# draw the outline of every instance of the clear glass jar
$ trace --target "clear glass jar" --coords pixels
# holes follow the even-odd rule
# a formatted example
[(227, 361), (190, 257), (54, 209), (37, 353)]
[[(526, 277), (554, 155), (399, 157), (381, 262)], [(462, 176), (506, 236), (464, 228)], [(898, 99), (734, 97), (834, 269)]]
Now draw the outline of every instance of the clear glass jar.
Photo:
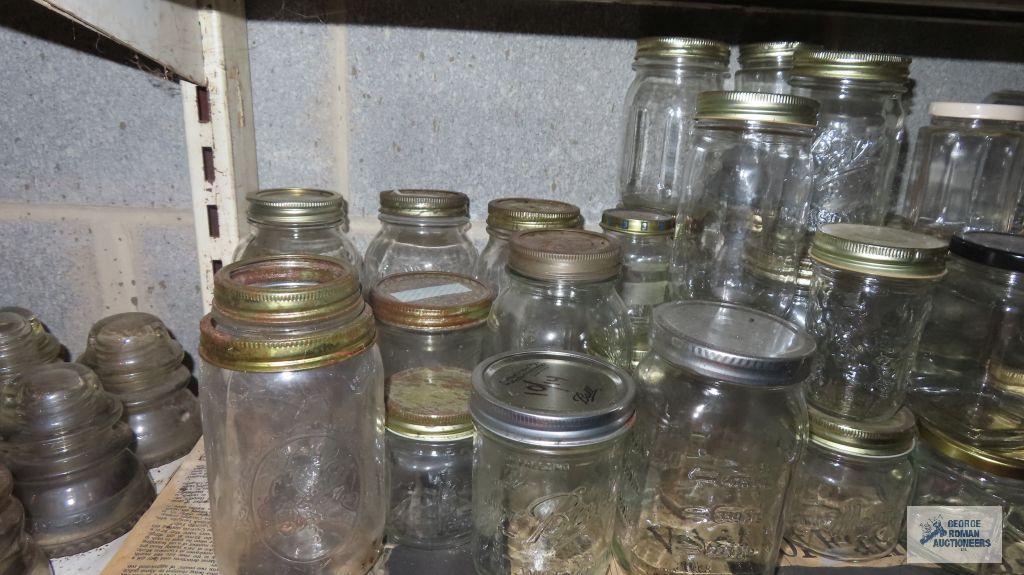
[(628, 208), (653, 209), (671, 214), (675, 214), (683, 189), (683, 175), (688, 156), (688, 145), (699, 93), (708, 90), (722, 90), (728, 73), (730, 50), (727, 44), (711, 40), (663, 37), (638, 39), (633, 68), (636, 74), (627, 94), (624, 106), (626, 113), (622, 153), (619, 170), (619, 189), (621, 205)]
[(50, 564), (46, 557), (31, 537), (26, 534), (25, 527), (26, 522), (24, 506), (12, 495), (14, 481), (10, 471), (0, 465), (0, 573), (7, 575), (52, 575)]
[(934, 237), (891, 228), (850, 224), (829, 224), (816, 233), (810, 255), (814, 263), (811, 303), (806, 328), (816, 341), (821, 371), (808, 382), (806, 393), (808, 403), (832, 415), (858, 421), (883, 421), (892, 418), (904, 403), (918, 345), (932, 305), (932, 291), (945, 272), (946, 243)]
[(31, 311), (18, 307), (2, 307), (0, 311), (0, 385), (10, 381), (26, 370), (34, 366), (62, 361), (62, 356), (66, 352), (56, 338), (45, 329), (43, 325)]
[(810, 375), (814, 349), (813, 341), (795, 326), (767, 313), (736, 305), (704, 301), (666, 302), (654, 310), (652, 352), (638, 365), (638, 390), (637, 425), (628, 446), (614, 550), (625, 573), (648, 575), (695, 573), (731, 573), (737, 575), (767, 575), (774, 573), (782, 536), (782, 514), (786, 490), (807, 438), (807, 414), (800, 383)]
[(616, 290), (626, 306), (629, 319), (632, 341), (632, 369), (650, 350), (650, 322), (653, 308), (669, 298), (669, 270), (675, 221), (675, 217), (653, 211), (644, 210), (610, 209), (603, 212), (600, 224), (606, 235), (616, 240), (622, 249), (622, 266), (616, 285)]
[(392, 274), (413, 271), (437, 271), (457, 273), (468, 273), (475, 268), (478, 252), (467, 234), (469, 228), (469, 198), (463, 193), (435, 190), (392, 190), (380, 192), (380, 213), (381, 229), (370, 242), (366, 250), (362, 278), (367, 293), (380, 280)]
[(471, 411), (477, 430), (473, 463), (473, 557), (477, 575), (524, 575), (540, 573), (552, 575), (604, 575), (608, 571), (616, 501), (622, 471), (624, 440), (634, 421), (635, 384), (626, 372), (594, 357), (562, 351), (529, 351), (501, 354), (487, 359), (474, 370)]
[(298, 255), (257, 258), (225, 266), (215, 276), (213, 308), (200, 325), (200, 393), (215, 556), (221, 573), (228, 575), (365, 573), (374, 565), (381, 551), (387, 508), (384, 379), (372, 314), (360, 294), (355, 270), (339, 260), (322, 256)]
[(814, 101), (792, 96), (743, 92), (707, 92), (700, 95), (685, 194), (679, 206), (671, 275), (675, 299), (703, 299), (745, 304), (781, 316), (792, 300), (807, 234), (806, 217), (813, 168), (811, 150), (818, 105)]
[(988, 231), (1018, 233), (1024, 228), (1024, 212), (1018, 207), (1024, 197), (1024, 113), (1023, 106), (934, 102), (930, 104), (931, 124), (919, 129), (915, 156), (902, 212), (907, 226), (948, 239), (957, 231)]
[(786, 501), (785, 530), (787, 539), (821, 556), (844, 561), (865, 561), (889, 555), (900, 541), (907, 505), (912, 493), (915, 475), (909, 456), (915, 444), (915, 420), (909, 409), (903, 408), (890, 420), (879, 423), (860, 423), (839, 419), (809, 408), (810, 442), (795, 471)]
[(734, 84), (737, 91), (782, 94), (789, 94), (791, 89), (789, 83), (790, 71), (793, 65), (793, 54), (797, 49), (808, 50), (820, 50), (821, 46), (799, 42), (765, 42), (740, 45), (738, 61), (740, 69), (735, 76)]
[(477, 262), (475, 273), (475, 277), (490, 287), (496, 294), (508, 287), (509, 281), (506, 269), (508, 260), (509, 244), (511, 236), (518, 231), (545, 229), (567, 229), (582, 228), (583, 220), (578, 207), (567, 203), (551, 200), (528, 198), (504, 198), (488, 202), (487, 232), (489, 239)]
[(616, 281), (619, 274), (621, 253), (618, 243), (598, 233), (580, 230), (543, 230), (518, 233), (512, 240), (508, 267), (511, 284), (495, 299), (488, 322), (488, 337), (484, 355), (527, 349), (551, 349), (583, 352), (604, 358), (623, 368), (630, 369), (632, 341), (628, 312), (616, 289)]

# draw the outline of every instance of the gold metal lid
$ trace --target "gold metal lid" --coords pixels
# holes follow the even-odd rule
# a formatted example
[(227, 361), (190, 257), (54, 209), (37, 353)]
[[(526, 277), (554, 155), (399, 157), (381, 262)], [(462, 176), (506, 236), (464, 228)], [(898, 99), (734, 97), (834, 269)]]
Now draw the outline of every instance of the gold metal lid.
[(760, 43), (743, 44), (739, 48), (738, 62), (743, 70), (783, 68), (791, 68), (795, 51), (799, 49), (808, 50), (819, 50), (823, 48), (819, 45), (802, 42), (764, 42)]
[(820, 105), (816, 100), (796, 96), (753, 92), (719, 91), (701, 92), (698, 97), (696, 120), (733, 120), (795, 125), (810, 127), (816, 126)]
[(680, 37), (647, 37), (637, 40), (636, 58), (653, 57), (688, 58), (698, 58), (711, 60), (723, 67), (727, 67), (730, 55), (730, 48), (728, 44), (712, 40)]
[(973, 468), (999, 476), (1020, 480), (1024, 480), (1024, 450), (999, 452), (984, 449), (966, 444), (939, 430), (922, 418), (918, 423), (920, 437), (929, 447), (947, 457), (965, 464)]
[(947, 244), (939, 238), (893, 228), (852, 224), (826, 224), (815, 233), (810, 253), (812, 259), (822, 264), (835, 268), (871, 275), (907, 279), (929, 279), (944, 275)]
[(456, 440), (474, 436), (474, 429), (469, 410), (469, 402), (472, 388), (470, 371), (461, 368), (441, 366), (437, 367), (421, 367), (404, 370), (387, 379), (387, 427), (389, 431), (406, 437), (435, 440)]
[(909, 79), (910, 57), (885, 54), (866, 53), (820, 50), (797, 50), (794, 55), (794, 60), (791, 75), (805, 77), (890, 82), (903, 84)]
[(370, 303), (377, 320), (382, 323), (399, 327), (430, 331), (444, 331), (474, 327), (486, 321), (495, 293), (479, 281), (459, 274), (444, 272), (407, 272), (386, 277), (375, 285), (371, 292)]
[(438, 190), (400, 189), (380, 192), (380, 214), (385, 215), (408, 217), (441, 218), (450, 217), (469, 217), (469, 198), (464, 193)]
[(989, 373), (993, 379), (994, 386), (1003, 391), (1013, 393), (1020, 395), (1024, 395), (1024, 370), (1015, 367), (1009, 366), (1002, 362), (994, 361), (990, 361), (988, 368)]
[(652, 236), (672, 234), (675, 229), (676, 217), (655, 211), (614, 208), (606, 210), (602, 213), (601, 228), (610, 231), (633, 235)]
[(348, 208), (347, 202), (337, 193), (324, 190), (300, 188), (283, 188), (262, 190), (248, 194), (247, 199), (249, 203), (247, 217), (250, 222), (261, 224), (278, 225), (324, 225), (343, 221), (347, 218)]
[[(308, 255), (286, 255), (265, 257), (237, 262), (223, 268), (215, 275), (213, 310), (201, 320), (200, 354), (208, 363), (234, 371), (271, 372), (310, 369), (341, 361), (358, 354), (374, 343), (376, 335), (372, 312), (360, 296), (358, 274), (350, 265), (334, 258)], [(245, 325), (246, 329), (233, 329), (238, 324)], [(322, 329), (313, 326), (330, 326)]]
[(823, 447), (843, 454), (870, 457), (891, 457), (907, 454), (913, 449), (916, 436), (915, 419), (911, 411), (906, 407), (901, 408), (891, 419), (881, 422), (864, 422), (852, 421), (835, 417), (809, 406), (808, 411), (811, 441)]
[(487, 227), (507, 231), (519, 231), (541, 229), (565, 229), (582, 227), (583, 221), (579, 208), (572, 204), (553, 200), (529, 198), (504, 198), (490, 201), (488, 205)]
[(534, 279), (554, 281), (597, 281), (611, 278), (619, 272), (621, 260), (619, 243), (599, 233), (582, 230), (538, 230), (518, 233), (512, 237), (508, 265), (510, 269), (519, 274)]

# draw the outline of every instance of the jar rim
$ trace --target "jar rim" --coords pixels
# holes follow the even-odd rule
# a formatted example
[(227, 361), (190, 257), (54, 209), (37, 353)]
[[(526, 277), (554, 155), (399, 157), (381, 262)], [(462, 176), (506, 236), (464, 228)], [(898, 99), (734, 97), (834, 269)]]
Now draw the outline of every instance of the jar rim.
[(377, 282), (370, 292), (370, 304), (374, 311), (377, 321), (394, 327), (438, 332), (463, 329), (479, 325), (486, 321), (494, 298), (493, 289), (468, 276), (449, 272), (423, 271), (393, 274)]

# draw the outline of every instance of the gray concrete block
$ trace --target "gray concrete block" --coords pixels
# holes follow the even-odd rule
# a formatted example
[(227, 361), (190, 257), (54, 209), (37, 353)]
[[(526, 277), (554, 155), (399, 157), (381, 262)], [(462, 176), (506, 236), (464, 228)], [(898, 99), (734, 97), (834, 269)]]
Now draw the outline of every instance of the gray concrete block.
[(139, 310), (151, 313), (161, 318), (190, 355), (197, 361), (199, 322), (202, 316), (202, 307), (194, 232), (187, 227), (139, 227), (133, 233), (136, 250), (135, 263)]

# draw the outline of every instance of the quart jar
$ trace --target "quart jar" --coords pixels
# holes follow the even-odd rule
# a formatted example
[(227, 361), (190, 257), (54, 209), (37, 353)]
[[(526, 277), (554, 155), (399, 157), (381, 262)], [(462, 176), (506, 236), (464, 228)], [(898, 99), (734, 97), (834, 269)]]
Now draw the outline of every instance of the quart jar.
[(615, 545), (616, 556), (626, 573), (648, 575), (703, 573), (729, 573), (737, 575), (768, 575), (774, 572), (781, 542), (784, 496), (807, 439), (807, 413), (800, 384), (810, 375), (814, 349), (813, 341), (795, 326), (767, 313), (732, 304), (703, 301), (666, 302), (654, 310), (652, 352), (639, 364), (637, 422), (627, 452)]
[(690, 164), (685, 183), (686, 194), (680, 202), (671, 273), (675, 299), (701, 299), (740, 303), (783, 316), (792, 301), (807, 232), (806, 217), (813, 169), (811, 149), (818, 106), (813, 100), (785, 95), (744, 92), (704, 92), (699, 98)]
[(512, 240), (508, 268), (511, 285), (495, 299), (487, 324), (489, 332), (484, 355), (528, 349), (552, 349), (582, 352), (604, 358), (616, 365), (628, 369), (631, 365), (632, 339), (628, 312), (615, 287), (620, 269), (621, 250), (618, 243), (599, 233), (580, 230), (541, 230), (518, 233)]
[(763, 42), (765, 43), (744, 44), (739, 47), (738, 61), (740, 69), (735, 75), (734, 84), (737, 91), (779, 94), (789, 94), (791, 88), (789, 84), (790, 71), (793, 65), (793, 54), (797, 49), (810, 50), (819, 50), (821, 46), (800, 42)]
[(808, 382), (806, 393), (808, 403), (829, 414), (857, 421), (883, 421), (892, 418), (904, 403), (919, 341), (932, 306), (932, 289), (945, 273), (946, 243), (934, 237), (892, 228), (851, 224), (828, 224), (816, 232), (810, 253), (814, 270), (807, 330), (816, 340), (820, 372)]
[(606, 234), (619, 242), (622, 252), (622, 267), (616, 285), (616, 289), (626, 306), (630, 324), (632, 343), (632, 368), (636, 366), (650, 348), (650, 321), (653, 308), (667, 300), (669, 295), (669, 270), (675, 221), (675, 217), (649, 210), (610, 209), (603, 212), (600, 226)]
[(392, 274), (413, 271), (438, 271), (458, 273), (469, 273), (475, 269), (478, 251), (466, 234), (469, 229), (469, 198), (463, 193), (435, 190), (391, 190), (380, 193), (379, 219), (383, 227), (369, 243), (365, 255), (362, 279), (367, 292), (381, 279)]
[(688, 143), (696, 109), (698, 94), (703, 91), (723, 89), (728, 72), (730, 49), (727, 44), (704, 39), (660, 37), (638, 39), (633, 69), (637, 72), (628, 91), (624, 107), (626, 114), (622, 153), (619, 172), (619, 188), (621, 205), (628, 208), (646, 208), (674, 214), (683, 191), (683, 174), (688, 158)]
[(918, 231), (931, 233), (947, 239), (956, 232), (973, 230), (1018, 233), (1022, 230), (1024, 213), (1018, 207), (1024, 195), (1024, 112), (1024, 106), (943, 102), (932, 102), (929, 107), (932, 122), (918, 131), (916, 150), (903, 210), (907, 225)]
[(213, 308), (200, 325), (200, 393), (215, 556), (221, 573), (228, 575), (289, 575), (363, 574), (373, 566), (381, 552), (387, 509), (384, 378), (372, 313), (361, 297), (355, 269), (337, 259), (320, 256), (266, 256), (225, 266), (215, 276)]
[(473, 521), (472, 554), (478, 575), (603, 575), (608, 571), (617, 497), (622, 470), (625, 438), (634, 421), (635, 384), (626, 372), (597, 358), (563, 351), (526, 351), (496, 355), (482, 362), (474, 372), (471, 411), (477, 430), (473, 460)]
[(13, 477), (7, 469), (0, 465), (0, 573), (7, 575), (52, 575), (51, 567), (45, 555), (25, 531), (25, 512), (22, 505), (13, 495)]
[(561, 229), (582, 228), (583, 220), (579, 208), (571, 204), (552, 200), (528, 198), (505, 198), (490, 201), (488, 205), (487, 230), (489, 239), (477, 262), (475, 273), (476, 278), (490, 287), (497, 295), (508, 286), (509, 281), (506, 269), (508, 260), (509, 244), (512, 235), (518, 231), (545, 229)]
[(833, 417), (813, 408), (809, 408), (810, 442), (797, 467), (787, 496), (785, 526), (786, 538), (818, 555), (844, 561), (866, 561), (888, 555), (899, 544), (907, 505), (912, 494), (915, 474), (909, 457), (915, 443), (915, 418), (905, 406), (890, 420), (878, 423), (854, 422)]
[(247, 195), (248, 206), (247, 217), (250, 227), (250, 234), (236, 248), (234, 259), (239, 260), (263, 256), (295, 254), (323, 255), (337, 258), (352, 264), (358, 271), (362, 266), (362, 259), (357, 249), (347, 235), (349, 228), (347, 203), (339, 194), (330, 191), (302, 188), (282, 188), (256, 191)]
[(60, 362), (63, 348), (54, 336), (45, 330), (42, 324), (33, 313), (26, 309), (17, 307), (2, 307), (0, 311), (0, 384), (10, 381), (26, 370), (34, 366), (50, 363)]

